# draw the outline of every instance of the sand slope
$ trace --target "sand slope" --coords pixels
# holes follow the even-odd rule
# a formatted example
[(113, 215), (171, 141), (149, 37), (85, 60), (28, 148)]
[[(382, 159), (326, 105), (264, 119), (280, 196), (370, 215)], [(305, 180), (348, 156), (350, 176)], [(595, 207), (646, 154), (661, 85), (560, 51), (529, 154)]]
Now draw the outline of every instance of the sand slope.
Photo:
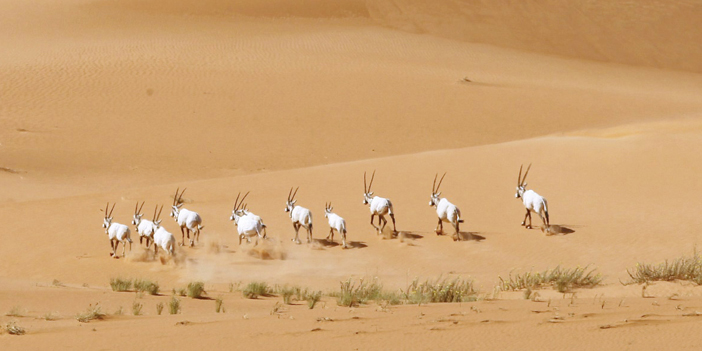
[[(678, 348), (697, 348), (695, 319), (702, 293), (699, 288), (670, 282), (649, 287), (645, 299), (639, 286), (621, 286), (627, 270), (638, 262), (655, 262), (692, 253), (699, 241), (699, 203), (702, 137), (702, 75), (685, 71), (699, 71), (697, 32), (688, 28), (699, 12), (696, 2), (648, 2), (644, 4), (589, 2), (587, 8), (548, 2), (489, 2), (427, 3), (400, 1), (260, 1), (41, 1), (36, 4), (7, 0), (0, 2), (0, 45), (13, 49), (0, 52), (0, 222), (7, 224), (0, 234), (0, 312), (20, 305), (24, 317), (1, 316), (0, 324), (15, 319), (30, 330), (25, 337), (0, 336), (12, 348), (77, 347), (76, 332), (87, 342), (98, 342), (117, 331), (130, 341), (103, 347), (202, 346), (221, 349), (237, 342), (249, 347), (329, 349), (343, 339), (350, 348), (462, 348), (470, 342), (477, 348), (514, 347), (516, 341), (549, 347), (579, 348), (587, 341), (607, 348), (659, 348), (674, 339)], [(541, 290), (541, 301), (520, 301), (522, 293), (501, 293), (495, 300), (459, 305), (341, 308), (329, 296), (313, 311), (300, 304), (271, 314), (278, 297), (250, 301), (229, 290), (229, 283), (260, 281), (332, 291), (347, 278), (378, 277), (388, 289), (405, 288), (413, 278), (459, 277), (474, 279), (486, 298), (500, 279), (512, 272), (561, 266), (595, 266), (604, 276), (604, 286), (567, 295)], [(187, 187), (185, 207), (198, 211), (205, 221), (201, 244), (193, 248), (178, 248), (177, 258), (164, 264), (135, 243), (127, 258), (112, 259), (101, 222), (105, 201), (116, 202), (115, 221), (129, 223), (135, 201), (146, 201), (147, 218), (156, 204), (170, 205), (175, 188)], [(519, 165), (533, 163), (528, 186), (548, 198), (552, 221), (562, 233), (551, 236), (519, 226), (525, 211), (513, 194)], [(436, 214), (427, 204), (432, 178), (439, 172), (448, 172), (441, 191), (463, 211), (465, 243), (435, 234)], [(382, 239), (370, 227), (368, 208), (361, 204), (363, 173), (377, 170), (373, 191), (394, 201), (400, 238)], [(264, 218), (271, 239), (258, 247), (238, 245), (230, 213), (236, 193), (248, 191), (249, 208)], [(170, 291), (194, 280), (204, 280), (210, 297), (224, 296), (228, 314), (213, 314), (213, 301), (184, 299), (183, 315), (155, 316), (154, 305), (170, 300)], [(294, 246), (292, 224), (283, 209), (286, 193), (299, 185), (298, 203), (313, 210), (315, 243)], [(108, 281), (117, 276), (158, 280), (164, 294), (156, 297), (110, 292)], [(322, 240), (328, 232), (322, 208), (328, 200), (347, 221), (352, 250)], [(72, 316), (98, 301), (111, 316), (107, 321), (80, 326)], [(145, 316), (114, 315), (121, 306), (127, 315), (133, 301), (144, 303)], [(181, 238), (166, 206), (163, 226)], [(49, 311), (61, 315), (56, 322), (41, 319)], [(230, 330), (254, 336), (245, 341)]]

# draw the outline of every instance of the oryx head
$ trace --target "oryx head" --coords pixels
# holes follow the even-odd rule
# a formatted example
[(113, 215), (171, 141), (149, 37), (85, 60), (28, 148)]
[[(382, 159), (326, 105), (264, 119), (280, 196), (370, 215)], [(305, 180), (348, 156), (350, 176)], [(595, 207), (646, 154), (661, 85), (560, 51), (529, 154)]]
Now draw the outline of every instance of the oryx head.
[(242, 201), (239, 201), (240, 193), (237, 195), (230, 219), (231, 220), (238, 224), (239, 218), (243, 216), (245, 214), (244, 211), (244, 207), (242, 207), (243, 202), (249, 193), (248, 191), (241, 200)]
[(154, 211), (154, 215), (152, 220), (154, 227), (154, 229), (158, 229), (160, 227), (161, 219), (159, 219), (162, 211), (163, 209), (163, 205), (161, 205), (160, 209), (157, 215), (157, 211), (159, 208), (157, 204)]
[(290, 212), (291, 217), (292, 215), (292, 211), (294, 208), (296, 202), (295, 197), (299, 187), (297, 187), (293, 194), (293, 188), (291, 187), (286, 204), (286, 206), (284, 210), (286, 212)]
[(331, 214), (333, 209), (332, 205), (331, 207), (331, 203), (330, 201), (327, 205), (325, 202), (325, 218), (328, 218), (329, 214)]
[(432, 191), (430, 198), (429, 206), (437, 206), (439, 202), (439, 198), (441, 194), (442, 193), (438, 191), (444, 178), (446, 174), (446, 172), (445, 172), (439, 182), (438, 187), (436, 183), (436, 181), (438, 176), (438, 172), (435, 176), (433, 184)]
[(363, 204), (365, 205), (370, 203), (373, 197), (373, 193), (371, 190), (372, 185), (374, 178), (375, 171), (374, 169), (369, 185), (366, 184), (366, 172), (364, 172), (364, 197)]
[(518, 178), (518, 184), (517, 184), (515, 197), (520, 199), (523, 195), (526, 189), (527, 184), (525, 181), (529, 171), (531, 165), (530, 163), (522, 179), (522, 171), (523, 165), (520, 166), (520, 170)]
[(116, 203), (112, 206), (111, 210), (108, 211), (109, 207), (109, 201), (106, 206), (105, 213), (105, 214), (102, 227), (105, 228), (105, 233), (108, 233), (108, 230), (111, 224), (112, 219), (112, 213), (116, 204)]
[(143, 208), (145, 202), (142, 202), (141, 206), (139, 206), (138, 200), (135, 208), (135, 212), (133, 216), (132, 224), (136, 226), (138, 226), (140, 223), (143, 215), (141, 212), (141, 211)]
[(179, 211), (183, 204), (182, 197), (184, 193), (187, 188), (185, 188), (179, 195), (179, 187), (176, 191), (173, 202), (172, 206), (172, 210), (170, 216), (174, 218), (177, 222)]

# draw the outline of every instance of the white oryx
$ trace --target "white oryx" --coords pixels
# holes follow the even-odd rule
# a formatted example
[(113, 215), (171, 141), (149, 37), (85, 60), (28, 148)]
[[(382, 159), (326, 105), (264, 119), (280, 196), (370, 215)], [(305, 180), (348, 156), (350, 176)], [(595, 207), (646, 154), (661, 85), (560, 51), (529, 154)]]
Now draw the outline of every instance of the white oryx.
[(130, 252), (132, 241), (130, 238), (130, 231), (128, 226), (116, 222), (113, 223), (112, 213), (116, 204), (114, 204), (108, 213), (109, 205), (108, 201), (105, 211), (105, 215), (102, 227), (105, 228), (105, 233), (108, 234), (112, 250), (111, 257), (118, 258), (116, 251), (120, 242), (123, 244), (123, 257), (125, 256), (126, 244), (128, 241), (130, 244)]
[(161, 221), (159, 218), (163, 208), (162, 204), (157, 216), (156, 211), (157, 205), (155, 209), (153, 221), (154, 235), (153, 233), (154, 253), (156, 255), (158, 255), (158, 249), (159, 247), (166, 251), (168, 255), (173, 256), (175, 248), (177, 242), (174, 235), (166, 230), (165, 228), (160, 225)]
[(460, 228), (460, 223), (464, 223), (461, 217), (460, 209), (450, 202), (445, 198), (441, 198), (441, 193), (439, 190), (446, 173), (444, 173), (437, 186), (436, 181), (439, 173), (436, 173), (434, 181), (432, 191), (430, 198), (429, 206), (435, 207), (438, 218), (438, 224), (435, 230), (438, 236), (443, 233), (443, 222), (448, 222), (452, 224), (455, 230), (455, 234), (454, 241), (461, 241)]
[[(548, 207), (546, 199), (532, 190), (526, 190), (527, 183), (525, 183), (531, 165), (530, 163), (525, 173), (523, 178), (521, 177), (523, 165), (520, 168), (518, 179), (518, 185), (516, 189), (517, 191), (515, 195), (516, 198), (521, 198), (526, 209), (526, 214), (524, 220), (521, 225), (529, 229), (532, 229), (531, 211), (536, 212), (540, 217), (545, 226), (545, 232), (548, 232), (549, 226), (549, 218)], [(529, 224), (526, 226), (526, 219), (529, 218)]]
[(328, 236), (327, 235), (327, 239), (334, 243), (334, 229), (341, 235), (342, 239), (342, 249), (348, 248), (346, 241), (346, 233), (347, 235), (346, 223), (344, 219), (338, 215), (332, 212), (333, 208), (330, 203), (325, 204), (325, 216), (328, 220), (330, 228), (330, 232)]
[[(397, 233), (391, 200), (377, 196), (373, 196), (371, 189), (374, 178), (375, 171), (374, 171), (369, 185), (366, 187), (366, 174), (364, 171), (364, 197), (363, 204), (369, 205), (371, 216), (371, 224), (376, 230), (378, 235), (381, 234), (387, 223), (387, 221), (384, 216), (387, 214), (391, 217), (393, 224), (393, 233)], [(377, 214), (379, 217), (379, 224), (382, 224), (382, 227), (377, 227), (373, 222), (374, 218)]]
[[(140, 207), (137, 201), (133, 217), (132, 224), (135, 225), (136, 232), (139, 234), (140, 244), (142, 244), (144, 239), (146, 239), (146, 248), (150, 248), (150, 241), (153, 241), (154, 227), (153, 221), (142, 219), (143, 214), (141, 212), (143, 208), (145, 202), (142, 202)], [(154, 211), (154, 218), (156, 214)]]
[[(178, 188), (175, 195), (170, 216), (179, 224), (182, 235), (181, 247), (185, 245), (184, 240), (186, 232), (190, 243), (190, 247), (194, 246), (195, 241), (199, 241), (199, 237), (200, 231), (204, 228), (201, 224), (202, 220), (198, 213), (180, 207), (183, 207), (182, 197), (186, 189), (185, 189), (178, 195), (179, 188)], [(190, 232), (193, 231), (193, 239), (190, 239)]]
[(249, 193), (248, 191), (241, 200), (239, 203), (240, 192), (237, 196), (230, 219), (235, 222), (239, 236), (239, 245), (241, 245), (242, 239), (246, 238), (247, 242), (250, 242), (250, 237), (256, 237), (256, 242), (254, 246), (258, 245), (258, 238), (264, 239), (266, 236), (265, 228), (259, 216), (257, 216), (245, 210), (243, 207), (241, 208), (243, 202)]
[(299, 231), (300, 227), (305, 227), (308, 233), (307, 238), (307, 243), (312, 242), (312, 232), (313, 228), (312, 217), (310, 210), (301, 206), (296, 206), (295, 196), (299, 187), (298, 187), (293, 194), (291, 187), (284, 211), (289, 213), (294, 228), (296, 233), (295, 238), (291, 240), (297, 244), (300, 244), (299, 235)]

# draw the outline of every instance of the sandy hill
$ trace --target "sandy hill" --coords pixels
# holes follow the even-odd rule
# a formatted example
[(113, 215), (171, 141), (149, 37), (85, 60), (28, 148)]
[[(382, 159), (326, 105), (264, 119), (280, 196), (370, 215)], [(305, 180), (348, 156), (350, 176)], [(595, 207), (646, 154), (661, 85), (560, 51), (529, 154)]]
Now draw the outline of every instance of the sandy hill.
[[(469, 333), (476, 348), (512, 347), (518, 339), (547, 347), (572, 347), (573, 340), (613, 348), (659, 349), (673, 340), (679, 348), (697, 348), (695, 312), (702, 300), (699, 288), (674, 282), (645, 289), (618, 283), (637, 262), (655, 262), (692, 253), (698, 243), (702, 126), (702, 84), (698, 22), (702, 5), (693, 1), (604, 2), (506, 1), (224, 1), (103, 0), (37, 1), (0, 1), (0, 45), (11, 49), (0, 51), (0, 184), (0, 220), (7, 224), (0, 234), (0, 311), (23, 310), (0, 318), (2, 324), (15, 319), (30, 332), (22, 338), (0, 336), (11, 348), (76, 347), (78, 331), (86, 342), (100, 342), (116, 331), (129, 337), (124, 348), (201, 346), (203, 334), (214, 349), (245, 341), (266, 348), (328, 348), (343, 339), (350, 348), (405, 346), (419, 349), (462, 346)], [(335, 298), (324, 296), (322, 307), (290, 306), (271, 314), (280, 297), (246, 300), (229, 283), (260, 281), (332, 291), (346, 278), (377, 277), (389, 289), (405, 288), (413, 278), (470, 277), (486, 295), (509, 273), (558, 267), (595, 267), (604, 277), (603, 286), (567, 294), (542, 289), (542, 301), (520, 301), (522, 293), (502, 293), (496, 300), (457, 305), (336, 307)], [(127, 259), (111, 259), (99, 212), (107, 201), (116, 202), (115, 221), (127, 224), (136, 201), (145, 201), (147, 217), (156, 204), (170, 205), (175, 188), (187, 188), (186, 205), (204, 218), (202, 242), (194, 248), (178, 247), (177, 258), (162, 265), (135, 242)], [(291, 242), (294, 232), (284, 208), (285, 195), (299, 185), (298, 203), (313, 210), (315, 239), (327, 236), (323, 206), (328, 200), (347, 221), (352, 250), (321, 241), (299, 247)], [(513, 193), (520, 164), (534, 163), (527, 183), (549, 200), (552, 221), (559, 234), (551, 236), (519, 226), (525, 211)], [(440, 172), (448, 172), (441, 191), (463, 211), (466, 242), (435, 235), (436, 215), (428, 204), (431, 179)], [(380, 239), (370, 226), (368, 208), (361, 204), (363, 173), (377, 170), (373, 191), (394, 201), (400, 238)], [(264, 218), (271, 239), (259, 247), (239, 246), (229, 216), (236, 193), (248, 191), (248, 206)], [(169, 301), (171, 290), (195, 280), (204, 280), (210, 297), (224, 296), (228, 314), (213, 314), (212, 301), (183, 299), (182, 315), (156, 316), (153, 305)], [(110, 291), (108, 280), (118, 276), (158, 280), (164, 296), (138, 296)], [(98, 301), (110, 315), (109, 320), (80, 328), (72, 316)], [(145, 316), (116, 315), (113, 311), (136, 302), (146, 305)], [(230, 339), (230, 329), (255, 335), (248, 341)], [(178, 226), (164, 213), (164, 226), (180, 239)], [(58, 322), (46, 321), (48, 312), (57, 312)], [(516, 333), (500, 339), (506, 325)]]

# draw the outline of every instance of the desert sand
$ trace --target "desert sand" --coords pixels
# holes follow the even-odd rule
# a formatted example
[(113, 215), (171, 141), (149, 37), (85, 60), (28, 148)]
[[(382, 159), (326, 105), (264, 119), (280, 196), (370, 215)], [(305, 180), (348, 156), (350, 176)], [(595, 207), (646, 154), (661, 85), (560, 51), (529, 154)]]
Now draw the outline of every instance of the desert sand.
[[(95, 0), (39, 1), (1, 0), (0, 9), (0, 179), (0, 239), (0, 324), (14, 321), (28, 331), (24, 336), (0, 335), (2, 349), (88, 348), (93, 349), (199, 348), (324, 349), (700, 349), (702, 288), (682, 282), (622, 286), (636, 262), (658, 262), (694, 253), (700, 243), (702, 175), (702, 29), (702, 3), (695, 1), (525, 1), (245, 0)], [(403, 289), (412, 279), (472, 278), (484, 298), (471, 303), (343, 307), (327, 295), (312, 311), (303, 303), (279, 307), (281, 296), (246, 299), (229, 285), (261, 281), (335, 292), (346, 279), (379, 279), (386, 289)], [(116, 201), (115, 221), (129, 225), (135, 202), (144, 200), (147, 218), (157, 203), (170, 206), (175, 188), (186, 188), (185, 206), (201, 214), (205, 226), (198, 246), (176, 248), (176, 258), (163, 261), (144, 251), (131, 224), (134, 243), (126, 258), (112, 259), (100, 209)], [(521, 292), (494, 292), (501, 276), (557, 267), (593, 267), (605, 277), (601, 286), (564, 293), (540, 289), (538, 298), (524, 299)], [(519, 165), (532, 163), (527, 186), (547, 198), (556, 236), (521, 227), (524, 207), (514, 196)], [(433, 177), (447, 171), (441, 190), (463, 212), (463, 231), (475, 239), (459, 242), (435, 234), (436, 212), (428, 205)], [(369, 208), (362, 204), (363, 173), (375, 171), (374, 194), (392, 199), (400, 237), (378, 237), (369, 223)], [(239, 243), (229, 216), (237, 193), (249, 191), (248, 207), (263, 218), (270, 239), (258, 247)], [(294, 229), (283, 206), (290, 187), (299, 187), (298, 204), (313, 210), (315, 243), (294, 245)], [(182, 313), (156, 315), (155, 304), (169, 302), (171, 291), (202, 280), (210, 298), (223, 297), (226, 313), (214, 313), (214, 300), (182, 298)], [(320, 240), (328, 234), (323, 205), (330, 200), (348, 224), (349, 251)], [(162, 296), (112, 292), (108, 281), (115, 276), (159, 281)], [(80, 324), (74, 316), (97, 302), (108, 315), (106, 320)], [(179, 228), (164, 209), (163, 225), (180, 240)], [(143, 316), (130, 315), (133, 301), (144, 304)], [(13, 308), (20, 316), (5, 316)]]

